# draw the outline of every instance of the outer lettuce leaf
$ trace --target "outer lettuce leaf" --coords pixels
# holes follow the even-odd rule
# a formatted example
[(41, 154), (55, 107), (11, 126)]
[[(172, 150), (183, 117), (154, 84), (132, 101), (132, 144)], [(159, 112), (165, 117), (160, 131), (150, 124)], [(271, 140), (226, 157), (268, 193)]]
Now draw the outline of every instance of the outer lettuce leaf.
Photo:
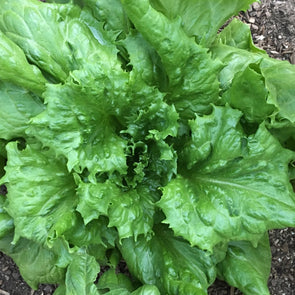
[(8, 140), (19, 137), (25, 137), (25, 130), (27, 129), (30, 118), (40, 113), (44, 110), (44, 106), (41, 100), (37, 97), (31, 93), (24, 89), (9, 83), (5, 83), (0, 81), (0, 138)]
[(129, 294), (134, 290), (134, 288), (131, 281), (129, 277), (122, 273), (116, 273), (116, 269), (110, 269), (102, 274), (97, 284), (97, 288), (102, 291), (102, 292), (107, 290), (111, 291), (115, 290), (122, 289)]
[(183, 240), (174, 237), (173, 233), (162, 225), (155, 228), (155, 234), (150, 240), (146, 240), (142, 235), (136, 242), (133, 238), (124, 239), (120, 248), (123, 256), (126, 261), (131, 273), (139, 279), (142, 283), (156, 285), (161, 294), (207, 294), (206, 289), (215, 280), (215, 266), (209, 254), (191, 246)]
[[(220, 73), (219, 77), (223, 91), (227, 90), (232, 86), (238, 88), (237, 84), (234, 84), (235, 79), (242, 85), (241, 77), (249, 67), (256, 71), (260, 80), (261, 80), (259, 88), (261, 93), (265, 91), (262, 85), (262, 81), (264, 84), (264, 88), (269, 92), (266, 99), (268, 104), (273, 104), (276, 108), (275, 114), (278, 113), (280, 118), (286, 119), (293, 123), (294, 123), (294, 105), (294, 91), (293, 87), (295, 74), (294, 66), (286, 61), (274, 60), (260, 53), (255, 53), (247, 51), (243, 49), (237, 48), (230, 46), (216, 43), (211, 49), (214, 58), (220, 59), (225, 65), (225, 66)], [(265, 111), (265, 102), (260, 98), (261, 101), (260, 108)], [(250, 83), (255, 84), (253, 72), (253, 77), (249, 79)], [(255, 103), (250, 101), (249, 103), (252, 105)], [(245, 107), (241, 110), (245, 111)], [(256, 84), (259, 83), (257, 80)]]
[(47, 106), (46, 111), (32, 119), (32, 126), (29, 130), (30, 135), (37, 137), (44, 145), (49, 147), (54, 150), (57, 154), (65, 156), (68, 160), (67, 166), (69, 170), (73, 169), (78, 172), (82, 172), (85, 167), (90, 171), (90, 177), (92, 180), (97, 172), (112, 172), (116, 170), (123, 174), (125, 173), (127, 167), (126, 162), (125, 150), (127, 146), (126, 141), (117, 134), (116, 129), (119, 127), (115, 118), (111, 116), (114, 111), (103, 95), (103, 87), (95, 92), (90, 88), (82, 87), (71, 82), (64, 85), (49, 85), (45, 95)]
[(251, 33), (250, 27), (246, 24), (236, 18), (234, 18), (218, 35), (216, 41), (217, 42), (237, 48), (243, 49), (254, 53), (263, 53), (267, 56), (264, 50), (263, 50), (259, 48), (254, 45)]
[(74, 18), (67, 22), (67, 38), (76, 63), (77, 64), (76, 69), (84, 70), (71, 73), (71, 76), (76, 79), (76, 83), (80, 83), (94, 86), (96, 83), (101, 89), (101, 84), (103, 84), (107, 90), (104, 92), (110, 91), (112, 96), (116, 96), (124, 89), (123, 85), (127, 82), (128, 77), (126, 73), (122, 70), (120, 61), (117, 59), (118, 49), (108, 40), (103, 40), (106, 38), (110, 38), (104, 31), (103, 27), (97, 26), (93, 29), (89, 24), (88, 27), (79, 19)]
[(295, 122), (295, 87), (294, 89), (295, 81), (295, 67), (286, 61), (282, 61), (269, 59), (263, 59), (260, 66), (262, 74), (265, 80), (265, 86), (269, 93), (268, 98), (269, 102), (277, 106), (279, 111), (278, 116), (285, 119), (289, 120), (293, 125)]
[(236, 15), (242, 10), (248, 9), (250, 4), (256, 1), (251, 0), (226, 0), (222, 1), (210, 0), (205, 1), (201, 0), (189, 0), (185, 1), (179, 0), (172, 1), (168, 0), (151, 0), (152, 5), (166, 16), (172, 20), (180, 16), (182, 21), (182, 27), (188, 36), (196, 36), (198, 42), (205, 46), (210, 44), (215, 38), (218, 30), (231, 16)]
[(120, 239), (132, 236), (136, 237), (141, 234), (145, 234), (151, 232), (155, 210), (153, 195), (148, 189), (144, 187), (130, 190), (125, 192), (110, 181), (108, 180), (104, 183), (99, 183), (95, 184), (87, 183), (80, 183), (78, 188), (79, 202), (77, 209), (81, 214), (86, 224), (102, 215), (109, 217), (109, 227), (114, 226), (118, 229)]
[[(273, 60), (263, 54), (229, 46), (221, 43), (216, 43), (211, 49), (214, 58), (220, 59), (225, 65), (220, 73), (219, 77), (223, 91), (227, 91), (224, 98), (231, 103), (232, 107), (237, 107), (245, 113), (246, 117), (249, 121), (260, 121), (270, 116), (273, 124), (277, 126), (282, 120), (286, 120), (294, 124), (295, 115), (294, 91), (293, 87), (295, 74), (294, 66), (286, 61)], [(249, 83), (253, 84), (253, 87), (249, 86)], [(265, 94), (267, 90), (267, 95), (265, 100)], [(283, 127), (287, 124), (281, 124)], [(247, 79), (247, 87), (245, 85)], [(273, 107), (273, 112), (270, 111)]]
[(152, 285), (145, 285), (139, 288), (135, 291), (130, 294), (134, 295), (160, 295), (160, 293), (157, 287)]
[(88, 254), (82, 252), (74, 255), (72, 260), (67, 269), (65, 283), (66, 286), (65, 295), (100, 295), (94, 283), (98, 274), (100, 270), (100, 267), (93, 256), (89, 256)]
[(7, 1), (1, 0), (0, 23), (0, 29), (13, 41), (22, 48), (29, 60), (40, 68), (48, 73), (58, 80), (65, 80), (69, 71), (75, 69), (75, 62), (70, 45), (66, 37), (67, 23), (69, 15), (78, 14), (73, 5), (66, 5), (62, 6), (54, 4), (45, 4), (40, 1), (28, 0), (23, 0), (21, 6), (17, 0)]
[[(65, 81), (71, 71), (84, 68), (87, 64), (87, 77), (92, 73), (102, 75), (103, 71), (109, 74), (120, 73), (120, 65), (116, 57), (117, 51), (114, 45), (103, 42), (95, 37), (89, 28), (80, 19), (81, 10), (78, 7), (68, 4), (63, 5), (43, 3), (39, 1), (26, 0), (22, 6), (14, 9), (17, 1), (11, 1), (3, 6), (0, 16), (2, 15), (2, 23), (0, 17), (0, 27), (8, 37), (18, 44), (24, 51), (29, 60), (48, 73), (57, 81)], [(42, 28), (36, 31), (36, 27)], [(46, 38), (43, 37), (46, 31)], [(100, 66), (96, 66), (99, 62)]]
[(219, 78), (221, 89), (224, 91), (228, 89), (231, 85), (233, 79), (236, 74), (243, 71), (251, 64), (259, 64), (265, 55), (261, 53), (254, 53), (244, 49), (234, 47), (224, 44), (216, 42), (210, 49), (213, 58), (221, 61), (224, 65), (223, 69), (219, 72)]
[(123, 288), (117, 289), (112, 290), (103, 294), (110, 295), (160, 295), (158, 288), (152, 285), (144, 285), (133, 292), (129, 292), (129, 291)]
[(14, 43), (10, 40), (0, 31), (0, 80), (4, 81), (8, 81), (25, 88), (39, 95), (45, 90), (45, 85), (46, 81), (38, 68), (34, 66), (29, 64), (22, 50)]
[(231, 240), (247, 240), (256, 244), (265, 231), (271, 228), (279, 228), (295, 225), (295, 199), (293, 190), (289, 182), (288, 169), (288, 164), (295, 157), (293, 152), (283, 149), (278, 141), (273, 138), (262, 124), (257, 133), (246, 138), (238, 124), (241, 113), (228, 107), (216, 107), (211, 115), (197, 118), (190, 122), (192, 133), (192, 139), (184, 149), (183, 160), (187, 163), (187, 167), (179, 168), (179, 175), (163, 189), (163, 195), (159, 203), (167, 218), (164, 222), (169, 224), (176, 234), (185, 238), (193, 245), (197, 245), (202, 249), (212, 251), (213, 247), (219, 243)]
[(217, 265), (218, 273), (219, 278), (227, 281), (230, 285), (238, 288), (246, 295), (270, 295), (267, 285), (271, 267), (271, 254), (268, 236), (266, 233), (263, 238), (259, 242), (257, 247), (253, 247), (249, 242), (243, 241), (230, 242), (226, 258), (221, 263)]
[(60, 283), (64, 281), (65, 269), (56, 266), (57, 261), (58, 257), (53, 251), (47, 248), (42, 246), (38, 243), (25, 239), (21, 239), (13, 246), (12, 241), (13, 235), (6, 235), (4, 238), (0, 239), (0, 250), (11, 257), (15, 262), (18, 266), (21, 274), (24, 279), (33, 289), (37, 289), (40, 283), (46, 283), (53, 284)]
[(268, 122), (267, 126), (270, 130), (270, 131), (275, 137), (279, 139), (279, 140), (283, 146), (294, 151), (295, 151), (295, 124), (290, 122), (289, 120), (277, 120), (279, 121), (272, 122)]
[(133, 291), (135, 289), (132, 284), (129, 278), (125, 275), (120, 273), (116, 274), (115, 270), (111, 269), (106, 272), (100, 277), (98, 282), (97, 287), (101, 292), (102, 294), (113, 295), (150, 295), (160, 295), (159, 291), (157, 287), (153, 285), (144, 285)]
[(75, 193), (75, 184), (73, 176), (68, 174), (64, 159), (53, 157), (50, 151), (41, 150), (40, 146), (35, 147), (29, 145), (23, 150), (19, 150), (16, 142), (9, 142), (7, 146), (8, 163), (5, 169), (6, 173), (4, 177), (1, 181), (6, 184), (9, 191), (7, 195), (8, 200), (7, 211), (14, 219), (15, 231), (14, 243), (16, 243), (21, 236), (41, 244), (46, 244), (46, 241), (61, 235), (72, 226), (72, 221), (75, 205), (77, 201)]
[(152, 8), (148, 0), (144, 0), (139, 3), (133, 0), (124, 0), (122, 2), (125, 10), (137, 29), (144, 37), (156, 50), (161, 58), (164, 67), (169, 79), (169, 83), (167, 100), (171, 103), (175, 104), (177, 110), (184, 118), (192, 118), (195, 112), (207, 112), (210, 108), (210, 103), (217, 101), (219, 88), (218, 81), (216, 77), (220, 67), (219, 63), (211, 59), (206, 49), (196, 44), (192, 38), (189, 38), (181, 28), (181, 19), (170, 20), (161, 13)]
[(270, 100), (267, 100), (268, 92), (265, 86), (265, 80), (262, 74), (258, 73), (255, 68), (257, 68), (260, 66), (254, 64), (250, 64), (245, 70), (237, 73), (234, 78), (231, 86), (223, 95), (223, 99), (233, 107), (242, 111), (247, 121), (252, 123), (255, 122), (260, 123), (266, 119), (275, 112), (276, 108), (275, 108), (274, 104), (271, 104)]

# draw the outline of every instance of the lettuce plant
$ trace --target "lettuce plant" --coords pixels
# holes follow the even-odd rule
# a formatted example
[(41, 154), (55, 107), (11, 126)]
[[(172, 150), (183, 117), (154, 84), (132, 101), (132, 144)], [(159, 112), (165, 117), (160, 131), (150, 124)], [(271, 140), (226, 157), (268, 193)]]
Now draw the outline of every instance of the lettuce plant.
[[(246, 295), (269, 295), (267, 287), (271, 258), (267, 230), (295, 226), (295, 199), (291, 182), (295, 177), (295, 67), (287, 62), (270, 59), (265, 52), (253, 45), (249, 28), (235, 18), (219, 33), (219, 30), (231, 17), (248, 8), (253, 0), (94, 0), (74, 1), (0, 0), (0, 162), (1, 184), (6, 186), (8, 193), (0, 196), (0, 249), (15, 260), (26, 282), (34, 289), (41, 283), (59, 284), (54, 295), (143, 294), (147, 295), (166, 294), (207, 294), (208, 288), (217, 277), (238, 288)], [(118, 263), (125, 260), (131, 275), (118, 272)]]

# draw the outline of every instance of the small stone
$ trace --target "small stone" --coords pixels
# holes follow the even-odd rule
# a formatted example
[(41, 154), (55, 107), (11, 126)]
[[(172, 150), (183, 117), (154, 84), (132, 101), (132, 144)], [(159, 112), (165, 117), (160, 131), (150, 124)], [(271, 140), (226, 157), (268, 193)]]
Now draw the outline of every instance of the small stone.
[(257, 2), (256, 2), (252, 4), (252, 8), (255, 10), (261, 9), (260, 8), (260, 4)]
[(256, 25), (254, 24), (253, 24), (252, 23), (251, 28), (256, 31), (260, 28)]
[(255, 18), (254, 17), (250, 17), (249, 19), (249, 23), (254, 24), (255, 22)]

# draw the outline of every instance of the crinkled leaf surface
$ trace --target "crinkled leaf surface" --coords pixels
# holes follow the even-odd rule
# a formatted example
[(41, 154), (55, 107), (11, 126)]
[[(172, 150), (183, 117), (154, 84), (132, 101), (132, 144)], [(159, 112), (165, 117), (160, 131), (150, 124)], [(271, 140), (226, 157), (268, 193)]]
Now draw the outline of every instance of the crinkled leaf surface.
[(268, 98), (269, 101), (278, 107), (280, 117), (288, 120), (293, 123), (295, 123), (295, 91), (293, 86), (295, 83), (295, 67), (286, 61), (279, 61), (273, 60), (268, 58), (263, 60), (261, 64), (261, 71), (263, 76), (265, 80), (265, 85), (269, 93)]
[(83, 2), (85, 6), (90, 8), (92, 13), (96, 19), (104, 23), (105, 30), (111, 30), (111, 31), (128, 33), (130, 25), (130, 23), (125, 13), (121, 4), (120, 0), (103, 0), (99, 1), (93, 0), (87, 0)]
[(102, 94), (93, 92), (93, 89), (84, 88), (73, 83), (69, 83), (64, 85), (49, 85), (45, 94), (47, 106), (46, 110), (38, 116), (32, 119), (32, 126), (29, 131), (29, 133), (36, 136), (44, 145), (49, 147), (54, 150), (57, 154), (65, 156), (68, 160), (68, 166), (69, 170), (74, 169), (80, 173), (85, 167), (90, 171), (92, 178), (98, 172), (112, 172), (116, 170), (123, 174), (126, 169), (126, 162), (125, 155), (126, 141), (117, 134), (116, 129), (116, 121), (112, 116), (113, 111), (110, 107), (110, 105)]
[(229, 245), (226, 257), (221, 263), (217, 265), (218, 273), (219, 278), (228, 282), (229, 284), (238, 288), (246, 295), (270, 295), (267, 285), (271, 267), (271, 254), (268, 236), (266, 233), (259, 242), (256, 248), (253, 245), (246, 241), (238, 241), (230, 242)]
[(0, 82), (0, 138), (8, 140), (19, 137), (25, 136), (25, 130), (27, 129), (30, 118), (40, 113), (44, 110), (44, 106), (41, 100), (36, 96), (23, 88), (14, 85), (9, 83)]
[(45, 89), (45, 85), (46, 81), (38, 68), (34, 66), (29, 64), (23, 51), (13, 42), (8, 38), (0, 31), (0, 79), (3, 81), (8, 81), (25, 88), (36, 93), (40, 95)]
[[(0, 0), (0, 102), (3, 109), (0, 113), (0, 170), (4, 165), (6, 173), (1, 180), (8, 188), (8, 196), (0, 196), (0, 249), (15, 258), (23, 275), (34, 289), (40, 282), (59, 283), (55, 295), (105, 294), (114, 295), (207, 294), (207, 288), (214, 281), (218, 267), (219, 276), (248, 294), (267, 294), (266, 281), (269, 269), (269, 246), (264, 238), (266, 229), (295, 226), (294, 195), (290, 181), (294, 175), (294, 67), (285, 62), (273, 61), (253, 45), (249, 28), (235, 19), (217, 36), (217, 31), (229, 17), (248, 7), (252, 0), (172, 0), (95, 0), (76, 1)], [(133, 276), (130, 280), (114, 272), (123, 254)], [(113, 268), (95, 285), (100, 266)], [(267, 263), (260, 263), (261, 256)]]
[(254, 53), (244, 49), (230, 46), (216, 41), (210, 49), (213, 58), (221, 61), (225, 65), (220, 72), (219, 75), (220, 86), (222, 90), (227, 90), (231, 85), (233, 79), (236, 74), (240, 72), (245, 70), (250, 64), (258, 64), (266, 56), (262, 53)]
[(172, 180), (163, 190), (163, 196), (158, 204), (164, 212), (167, 218), (164, 222), (169, 224), (176, 234), (184, 237), (193, 245), (212, 251), (213, 247), (220, 242), (228, 240), (249, 240), (255, 244), (267, 229), (294, 226), (295, 218), (294, 210), (295, 206), (295, 199), (288, 175), (288, 164), (294, 156), (292, 152), (282, 149), (278, 141), (273, 138), (263, 125), (259, 129), (256, 134), (246, 138), (238, 124), (241, 113), (228, 107), (216, 107), (211, 115), (197, 118), (190, 122), (192, 133), (192, 141), (185, 147), (183, 158), (187, 163), (187, 168), (183, 167), (176, 179)]
[(268, 96), (268, 92), (265, 86), (265, 82), (264, 78), (261, 74), (257, 72), (255, 68), (260, 67), (254, 64), (248, 66), (245, 70), (237, 73), (233, 79), (231, 87), (224, 93), (223, 98), (228, 103), (234, 108), (236, 108), (242, 111), (244, 115), (246, 120), (252, 123), (255, 122), (260, 123), (265, 120), (269, 116), (274, 113), (275, 109), (275, 105), (270, 102), (267, 98)]
[(250, 27), (246, 24), (236, 18), (234, 18), (218, 35), (216, 41), (216, 42), (220, 42), (223, 44), (242, 49), (252, 52), (257, 53), (264, 53), (266, 52), (259, 48), (254, 45), (251, 33)]
[(184, 1), (178, 0), (174, 1), (164, 0), (151, 0), (152, 5), (170, 19), (174, 19), (181, 16), (182, 22), (182, 27), (188, 36), (196, 36), (199, 42), (200, 40), (203, 45), (209, 45), (215, 38), (218, 30), (231, 16), (236, 15), (242, 10), (247, 10), (254, 1), (252, 0), (229, 0), (223, 1), (217, 0), (209, 0), (205, 1), (199, 0), (192, 0)]
[(153, 218), (155, 211), (154, 204), (155, 200), (152, 192), (149, 192), (148, 188), (141, 187), (136, 190), (124, 191), (119, 188), (109, 180), (104, 183), (99, 183), (95, 184), (87, 183), (80, 183), (78, 188), (79, 202), (77, 209), (81, 214), (86, 224), (102, 215), (108, 216), (109, 220), (109, 226), (115, 226), (119, 233), (120, 239), (132, 236), (136, 237), (141, 234), (146, 234), (152, 231), (151, 230), (153, 225)]
[(93, 256), (90, 256), (86, 253), (81, 252), (74, 255), (72, 260), (67, 269), (65, 282), (66, 286), (66, 291), (65, 295), (100, 295), (94, 283), (98, 274), (100, 270), (100, 267)]
[(75, 191), (75, 184), (73, 176), (67, 173), (65, 160), (61, 158), (55, 158), (51, 152), (44, 150), (42, 151), (40, 145), (29, 145), (23, 150), (19, 150), (16, 142), (12, 142), (7, 145), (8, 162), (5, 169), (6, 173), (1, 183), (6, 183), (9, 191), (7, 195), (8, 200), (7, 211), (14, 219), (15, 229), (15, 235), (14, 242), (23, 237), (37, 242), (41, 244), (45, 244), (47, 239), (50, 239), (60, 235), (70, 227), (72, 226), (73, 213), (77, 199)]
[(71, 10), (75, 11), (73, 5), (60, 6), (56, 4), (44, 4), (39, 1), (33, 1), (27, 0), (23, 1), (21, 6), (17, 0), (7, 1), (1, 0), (0, 23), (0, 29), (13, 41), (20, 47), (21, 47), (29, 60), (51, 75), (57, 80), (64, 80), (68, 75), (68, 71), (75, 69), (75, 63), (69, 42), (67, 42), (66, 34), (68, 15), (73, 14)]
[(129, 0), (127, 1), (122, 1), (124, 7), (129, 17), (146, 40), (151, 43), (160, 56), (169, 79), (169, 85), (167, 91), (170, 93), (167, 98), (170, 102), (175, 104), (177, 111), (181, 113), (184, 117), (192, 117), (194, 112), (206, 112), (210, 108), (209, 104), (216, 101), (218, 97), (219, 86), (216, 76), (221, 65), (217, 62), (212, 60), (206, 49), (196, 44), (192, 38), (189, 38), (181, 28), (181, 21), (177, 19), (170, 20), (161, 13), (154, 9), (147, 0), (139, 2)]
[(162, 294), (206, 294), (207, 287), (215, 280), (215, 267), (212, 259), (209, 254), (195, 247), (191, 247), (188, 243), (181, 239), (174, 237), (173, 232), (162, 225), (155, 228), (155, 235), (148, 240), (141, 236), (136, 242), (131, 238), (122, 240), (121, 252), (132, 274), (138, 278), (143, 283), (156, 285)]
[(100, 245), (103, 249), (107, 250), (109, 248), (113, 248), (117, 239), (117, 233), (115, 229), (107, 227), (108, 223), (107, 218), (96, 219), (89, 223), (85, 225), (82, 218), (78, 212), (72, 217), (72, 224), (71, 228), (66, 231), (64, 235), (67, 241), (72, 245), (79, 246), (77, 247)]
[[(231, 92), (234, 101), (234, 107), (238, 106), (249, 118), (249, 109), (253, 109), (255, 104), (257, 109), (250, 120), (254, 120), (257, 115), (262, 118), (271, 111), (271, 104), (274, 107), (273, 114), (278, 115), (279, 120), (286, 119), (294, 124), (294, 90), (292, 86), (294, 83), (294, 66), (286, 61), (275, 60), (271, 59), (262, 53), (256, 52), (250, 52), (244, 49), (234, 47), (220, 43), (216, 44), (211, 49), (214, 58), (220, 59), (225, 65), (219, 75), (222, 89)], [(256, 82), (254, 78), (255, 72), (251, 72), (252, 78), (248, 77), (249, 83), (256, 84), (254, 92), (249, 86), (248, 94), (245, 90), (242, 79), (246, 79), (246, 75), (249, 75), (249, 68), (256, 71)], [(266, 101), (264, 98), (266, 90), (267, 92)], [(237, 80), (241, 88), (237, 85)], [(248, 99), (249, 105), (246, 105)], [(250, 96), (249, 92), (253, 92)], [(243, 99), (245, 103), (241, 103)], [(241, 104), (245, 105), (241, 108)], [(235, 89), (228, 89), (232, 87)], [(236, 93), (237, 91), (243, 93)], [(220, 40), (226, 41), (221, 38)]]

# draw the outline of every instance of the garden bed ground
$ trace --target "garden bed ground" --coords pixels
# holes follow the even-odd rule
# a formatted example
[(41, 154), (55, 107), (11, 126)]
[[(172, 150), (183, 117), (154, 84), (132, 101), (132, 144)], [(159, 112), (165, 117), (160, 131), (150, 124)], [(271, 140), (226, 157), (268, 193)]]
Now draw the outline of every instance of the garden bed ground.
[[(274, 58), (289, 60), (291, 63), (295, 64), (295, 0), (287, 0), (283, 1), (273, 0), (262, 0), (261, 4), (255, 3), (250, 11), (239, 16), (242, 20), (250, 25), (253, 35), (254, 42), (260, 47), (266, 50)], [(269, 286), (271, 295), (295, 295), (295, 229), (285, 229), (283, 230), (275, 230), (270, 232), (271, 248), (273, 256), (271, 275), (269, 281)], [(0, 252), (0, 295), (48, 295), (52, 294), (55, 288), (51, 285), (41, 285), (38, 291), (32, 290), (22, 279), (17, 268), (11, 259)], [(223, 282), (217, 281), (209, 290), (209, 295), (227, 295), (242, 294), (234, 288), (229, 287)]]

